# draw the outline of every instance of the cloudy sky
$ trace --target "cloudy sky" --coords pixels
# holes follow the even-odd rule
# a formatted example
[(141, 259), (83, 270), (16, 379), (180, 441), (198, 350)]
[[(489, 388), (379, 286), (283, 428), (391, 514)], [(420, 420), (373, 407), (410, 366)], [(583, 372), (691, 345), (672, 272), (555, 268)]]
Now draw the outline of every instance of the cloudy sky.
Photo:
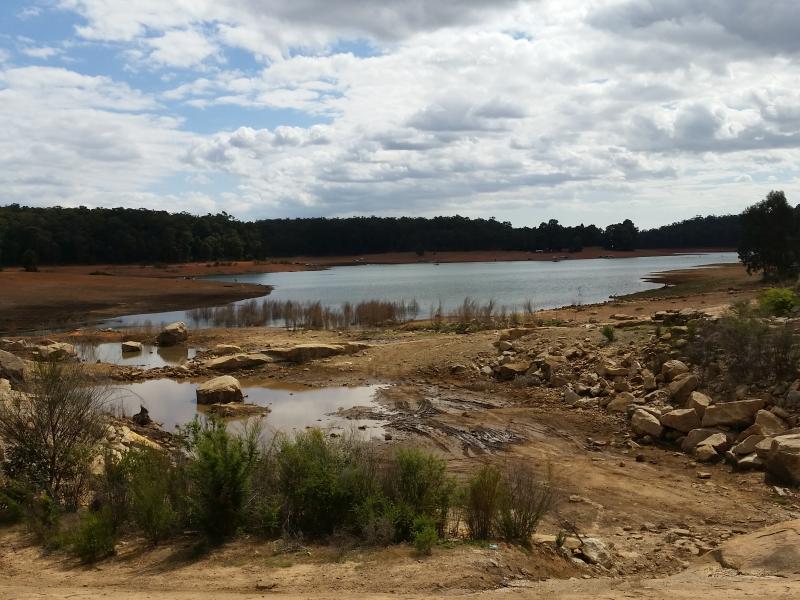
[(510, 220), (518, 225), (535, 225), (547, 218), (604, 225), (628, 216), (644, 227), (702, 214), (735, 213), (773, 189), (784, 189), (795, 203), (800, 153), (800, 2), (793, 0), (171, 0), (1, 0), (0, 13), (0, 203), (144, 207), (203, 213), (225, 210), (239, 217), (462, 214)]

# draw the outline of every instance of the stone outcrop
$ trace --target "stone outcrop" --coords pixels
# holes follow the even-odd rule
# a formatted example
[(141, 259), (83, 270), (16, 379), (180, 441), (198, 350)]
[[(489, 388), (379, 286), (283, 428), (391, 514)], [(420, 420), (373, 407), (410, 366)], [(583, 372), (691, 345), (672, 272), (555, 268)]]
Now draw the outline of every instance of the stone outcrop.
[(243, 353), (224, 356), (207, 360), (202, 363), (203, 367), (210, 370), (223, 371), (233, 371), (250, 368), (258, 367), (268, 363), (273, 362), (272, 358), (264, 354), (258, 353), (243, 354)]
[(184, 322), (175, 322), (164, 327), (157, 337), (157, 344), (161, 346), (170, 346), (185, 342), (188, 338), (188, 328)]
[(40, 360), (57, 361), (70, 360), (77, 357), (77, 353), (74, 346), (71, 344), (60, 342), (52, 342), (48, 344), (34, 347), (34, 353)]
[(197, 404), (225, 404), (235, 402), (243, 402), (244, 396), (239, 381), (233, 377), (228, 375), (224, 375), (209, 380), (199, 384), (196, 390)]
[(269, 355), (276, 359), (299, 363), (345, 354), (353, 354), (369, 348), (368, 344), (357, 342), (347, 342), (342, 344), (307, 343), (285, 348), (271, 348), (265, 351)]

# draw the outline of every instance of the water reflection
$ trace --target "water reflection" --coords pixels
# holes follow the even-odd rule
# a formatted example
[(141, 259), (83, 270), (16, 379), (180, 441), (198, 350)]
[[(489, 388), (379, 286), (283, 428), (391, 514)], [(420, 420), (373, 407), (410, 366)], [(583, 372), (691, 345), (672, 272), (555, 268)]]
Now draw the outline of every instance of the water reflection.
[[(368, 407), (377, 412), (380, 408), (373, 398), (379, 386), (307, 388), (301, 386), (249, 385), (246, 380), (241, 380), (247, 403), (269, 407), (271, 411), (264, 420), (265, 429), (269, 432), (281, 431), (289, 432), (302, 430), (310, 426), (338, 432), (357, 430), (360, 436), (366, 439), (383, 434), (382, 421), (374, 419), (348, 419), (335, 412), (358, 406)], [(138, 412), (140, 405), (148, 409), (151, 419), (162, 424), (165, 431), (173, 431), (176, 425), (181, 425), (191, 421), (198, 414), (202, 414), (196, 403), (196, 383), (159, 379), (114, 388), (114, 399), (126, 416)]]
[(80, 359), (85, 362), (100, 362), (146, 369), (159, 367), (180, 365), (196, 355), (197, 349), (178, 345), (177, 346), (163, 347), (145, 344), (141, 352), (123, 353), (119, 342), (111, 343), (76, 343), (76, 350)]

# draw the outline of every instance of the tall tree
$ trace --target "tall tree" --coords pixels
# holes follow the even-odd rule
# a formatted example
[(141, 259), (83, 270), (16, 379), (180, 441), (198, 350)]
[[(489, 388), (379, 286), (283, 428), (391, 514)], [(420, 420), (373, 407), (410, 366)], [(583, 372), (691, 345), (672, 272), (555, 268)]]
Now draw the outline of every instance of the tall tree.
[(788, 202), (783, 191), (770, 191), (765, 200), (749, 207), (741, 215), (741, 238), (738, 250), (740, 260), (747, 268), (748, 273), (761, 271), (765, 279), (784, 278), (796, 274), (800, 268), (800, 205), (794, 208)]

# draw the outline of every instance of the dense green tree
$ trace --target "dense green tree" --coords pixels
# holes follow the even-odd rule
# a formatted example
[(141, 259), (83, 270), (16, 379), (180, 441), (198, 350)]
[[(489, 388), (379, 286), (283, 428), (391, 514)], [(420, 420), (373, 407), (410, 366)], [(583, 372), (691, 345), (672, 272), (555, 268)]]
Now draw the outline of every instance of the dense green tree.
[(604, 248), (614, 250), (631, 251), (637, 248), (638, 230), (630, 219), (626, 219), (621, 223), (610, 225), (606, 228)]
[(739, 256), (749, 272), (762, 272), (765, 279), (785, 277), (796, 274), (800, 268), (800, 205), (793, 208), (787, 200), (783, 191), (771, 191), (764, 200), (747, 208), (741, 215), (741, 240), (738, 247)]

